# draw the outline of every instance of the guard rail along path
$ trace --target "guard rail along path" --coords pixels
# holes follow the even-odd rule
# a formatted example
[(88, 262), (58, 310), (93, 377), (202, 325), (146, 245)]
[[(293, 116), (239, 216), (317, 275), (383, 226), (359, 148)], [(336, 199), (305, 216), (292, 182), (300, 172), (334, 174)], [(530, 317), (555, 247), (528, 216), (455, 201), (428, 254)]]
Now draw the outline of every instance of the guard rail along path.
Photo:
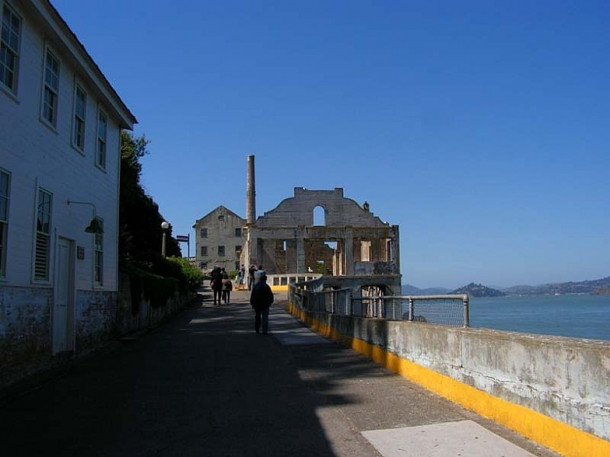
[[(463, 295), (411, 297), (387, 295), (383, 296), (364, 296), (356, 278), (348, 278), (342, 286), (339, 278), (333, 276), (331, 288), (323, 276), (314, 280), (290, 284), (288, 291), (288, 308), (292, 314), (326, 337), (342, 342), (410, 380), (436, 393), (516, 431), (528, 438), (569, 457), (610, 457), (610, 342), (470, 328), (468, 314), (468, 297)], [(371, 278), (362, 277), (360, 286), (364, 286)]]

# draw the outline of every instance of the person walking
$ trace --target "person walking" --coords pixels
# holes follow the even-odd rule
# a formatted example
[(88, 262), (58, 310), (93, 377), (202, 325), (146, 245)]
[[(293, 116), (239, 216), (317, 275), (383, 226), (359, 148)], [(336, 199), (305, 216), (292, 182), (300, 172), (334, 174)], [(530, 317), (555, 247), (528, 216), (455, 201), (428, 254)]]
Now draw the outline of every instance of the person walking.
[(256, 270), (256, 266), (254, 265), (250, 265), (248, 271), (248, 290), (250, 290), (251, 291), (254, 284), (254, 274)]
[(257, 269), (254, 273), (254, 284), (258, 283), (260, 279), (264, 274), (266, 277), (266, 273), (262, 265), (259, 265)]
[(268, 335), (268, 321), (269, 309), (274, 300), (274, 297), (270, 287), (267, 283), (267, 277), (263, 274), (252, 288), (250, 299), (250, 303), (255, 312), (255, 330), (258, 335), (260, 332), (261, 324), (262, 322), (262, 331), (263, 335)]
[(245, 282), (245, 268), (243, 264), (242, 263), (239, 273), (239, 279), (238, 283), (240, 286), (244, 284)]
[(230, 303), (230, 295), (233, 287), (232, 286), (232, 282), (227, 273), (224, 273), (222, 281), (222, 295), (223, 301), (226, 305)]
[(220, 267), (215, 267), (211, 274), (211, 278), (210, 285), (212, 289), (213, 293), (213, 297), (214, 305), (221, 305), (221, 297), (223, 285), (222, 282), (223, 279)]

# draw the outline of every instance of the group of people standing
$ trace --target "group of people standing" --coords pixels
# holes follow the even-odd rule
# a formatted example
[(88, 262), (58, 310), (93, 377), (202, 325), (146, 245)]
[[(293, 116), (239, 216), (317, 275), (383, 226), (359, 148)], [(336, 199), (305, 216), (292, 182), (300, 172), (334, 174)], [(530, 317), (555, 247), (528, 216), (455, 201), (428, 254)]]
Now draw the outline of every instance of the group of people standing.
[(238, 285), (246, 284), (249, 291), (251, 291), (253, 286), (257, 281), (257, 276), (265, 273), (262, 265), (257, 266), (255, 265), (250, 265), (246, 274), (245, 265), (241, 265), (241, 267), (238, 276)]
[[(274, 301), (273, 293), (270, 287), (267, 283), (267, 276), (262, 266), (250, 266), (248, 273), (247, 284), (250, 291), (250, 304), (255, 313), (255, 332), (259, 334), (268, 335), (268, 323), (269, 309)], [(230, 293), (233, 287), (230, 279), (224, 268), (215, 267), (211, 274), (211, 278), (210, 285), (213, 291), (214, 301), (214, 305), (220, 305), (222, 300), (226, 304), (230, 304)], [(238, 277), (238, 282), (240, 285), (245, 283), (245, 269), (242, 264)]]
[(211, 274), (210, 286), (213, 292), (214, 305), (220, 305), (223, 301), (226, 305), (230, 303), (230, 295), (233, 288), (232, 282), (224, 268), (215, 267)]

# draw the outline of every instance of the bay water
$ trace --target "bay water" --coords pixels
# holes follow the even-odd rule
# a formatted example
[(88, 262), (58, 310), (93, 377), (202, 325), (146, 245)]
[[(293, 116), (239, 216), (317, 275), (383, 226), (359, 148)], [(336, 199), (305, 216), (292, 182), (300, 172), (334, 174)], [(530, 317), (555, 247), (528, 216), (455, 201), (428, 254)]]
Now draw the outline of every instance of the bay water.
[(487, 328), (519, 332), (552, 335), (579, 338), (610, 340), (610, 295), (584, 295), (537, 296), (513, 296), (480, 298), (470, 297), (469, 317), (471, 327), (480, 328)]

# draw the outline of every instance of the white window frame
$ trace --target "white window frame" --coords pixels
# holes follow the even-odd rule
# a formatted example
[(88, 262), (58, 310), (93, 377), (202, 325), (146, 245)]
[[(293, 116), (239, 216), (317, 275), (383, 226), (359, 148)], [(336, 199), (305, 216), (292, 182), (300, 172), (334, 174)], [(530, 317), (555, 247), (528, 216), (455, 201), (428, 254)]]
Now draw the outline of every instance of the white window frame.
[[(101, 233), (94, 233), (94, 247), (93, 266), (94, 284), (99, 287), (103, 286), (104, 282), (104, 236), (103, 232)], [(103, 219), (96, 217), (98, 223), (101, 228), (103, 228)]]
[[(0, 79), (0, 87), (9, 91), (12, 94), (16, 96), (19, 71), (21, 36), (23, 25), (23, 21), (21, 17), (11, 5), (6, 1), (2, 3), (2, 17), (0, 31), (0, 73), (2, 76)], [(18, 21), (18, 30), (14, 29), (13, 19)], [(12, 59), (12, 66), (4, 59)], [(9, 42), (4, 40), (5, 35), (9, 35)], [(6, 77), (6, 72), (10, 72), (11, 76)], [(8, 23), (4, 16), (8, 13)], [(10, 81), (4, 80), (10, 78)]]
[[(85, 150), (86, 126), (87, 99), (88, 97), (87, 93), (79, 83), (75, 81), (74, 88), (73, 119), (72, 140), (72, 146), (80, 152), (84, 154)], [(79, 92), (83, 94), (82, 105), (81, 105), (79, 97)]]
[[(58, 57), (49, 46), (45, 46), (43, 69), (41, 105), (41, 120), (55, 130), (57, 125), (59, 101), (59, 87), (61, 67), (61, 63)], [(56, 69), (51, 66), (52, 63), (51, 58), (58, 64)], [(49, 103), (49, 99), (52, 100), (52, 107)]]
[(104, 110), (100, 107), (98, 107), (97, 119), (96, 122), (97, 126), (96, 131), (96, 143), (95, 162), (96, 166), (106, 171), (107, 157), (107, 145), (108, 123), (108, 116)]
[(51, 236), (53, 201), (53, 194), (42, 188), (38, 188), (37, 197), (37, 203), (35, 217), (34, 257), (33, 262), (33, 280), (36, 282), (44, 282), (48, 283), (50, 279)]
[(11, 180), (11, 174), (6, 170), (0, 168), (0, 279), (6, 278), (7, 241), (8, 237), (9, 211)]

